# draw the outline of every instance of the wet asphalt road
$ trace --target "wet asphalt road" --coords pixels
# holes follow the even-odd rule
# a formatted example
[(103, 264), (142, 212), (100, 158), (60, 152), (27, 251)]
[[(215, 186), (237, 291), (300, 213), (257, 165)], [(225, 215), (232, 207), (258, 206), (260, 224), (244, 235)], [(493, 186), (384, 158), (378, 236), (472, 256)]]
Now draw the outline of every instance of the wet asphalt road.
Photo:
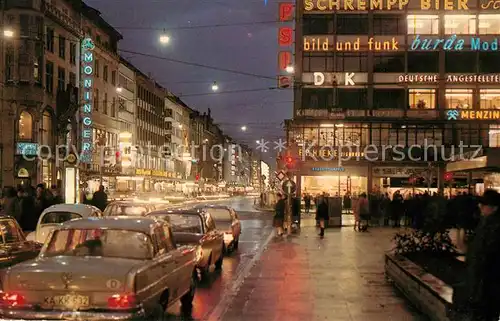
[[(221, 272), (214, 272), (212, 266), (209, 279), (198, 287), (195, 297), (192, 318), (195, 320), (206, 320), (223, 299), (234, 283), (242, 277), (252, 260), (263, 246), (272, 231), (272, 213), (257, 211), (253, 205), (254, 200), (251, 198), (240, 197), (214, 203), (233, 207), (237, 212), (240, 218), (242, 226), (242, 232), (239, 243), (239, 249), (235, 252), (224, 258), (223, 268)], [(171, 320), (179, 319), (180, 311), (180, 305), (177, 304), (168, 310)]]

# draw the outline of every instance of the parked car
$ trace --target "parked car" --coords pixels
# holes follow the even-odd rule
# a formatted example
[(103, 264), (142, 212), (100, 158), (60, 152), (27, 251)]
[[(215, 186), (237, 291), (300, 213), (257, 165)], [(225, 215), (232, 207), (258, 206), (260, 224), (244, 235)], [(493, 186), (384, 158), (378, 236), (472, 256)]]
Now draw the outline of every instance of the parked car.
[(152, 211), (156, 210), (156, 206), (153, 204), (140, 201), (114, 201), (109, 203), (103, 213), (104, 216), (143, 216)]
[(48, 235), (54, 228), (67, 221), (74, 219), (93, 217), (102, 217), (103, 215), (101, 211), (95, 206), (83, 204), (56, 204), (45, 209), (40, 216), (35, 231), (31, 232), (26, 236), (28, 240), (43, 244), (45, 241)]
[(196, 209), (200, 209), (205, 211), (209, 213), (215, 222), (218, 229), (224, 233), (224, 238), (226, 249), (230, 250), (234, 250), (238, 249), (239, 243), (239, 239), (242, 231), (241, 227), (241, 223), (237, 214), (233, 208), (226, 206), (221, 205), (217, 205), (203, 204), (195, 207)]
[(34, 242), (27, 240), (23, 232), (15, 218), (8, 216), (0, 216), (0, 269), (6, 268), (21, 262), (35, 258), (41, 250), (42, 246)]
[(215, 265), (215, 269), (222, 269), (225, 247), (223, 233), (217, 230), (214, 221), (209, 213), (199, 210), (174, 209), (176, 210), (161, 210), (150, 213), (147, 215), (165, 219), (171, 226), (175, 240), (178, 245), (200, 245), (199, 261), (197, 265), (200, 280), (205, 279), (210, 269), (211, 265)]
[(177, 247), (172, 238), (171, 228), (166, 221), (152, 218), (130, 217), (106, 217), (97, 219), (93, 218), (68, 221), (52, 231), (38, 257), (34, 260), (16, 265), (6, 270), (2, 276), (3, 294), (0, 298), (0, 310), (4, 318), (12, 319), (77, 320), (127, 320), (147, 317), (153, 320), (163, 320), (165, 311), (170, 306), (181, 300), (183, 312), (190, 312), (195, 291), (195, 283), (196, 247), (188, 246)]

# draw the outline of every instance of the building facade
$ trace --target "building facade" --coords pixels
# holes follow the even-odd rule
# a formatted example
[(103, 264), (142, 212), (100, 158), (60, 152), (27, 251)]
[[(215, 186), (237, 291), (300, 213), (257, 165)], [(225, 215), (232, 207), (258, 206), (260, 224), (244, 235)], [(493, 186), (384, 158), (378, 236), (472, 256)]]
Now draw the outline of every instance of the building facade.
[[(292, 120), (287, 121), (287, 133), (290, 150), (298, 159), (294, 170), (299, 188), (302, 192), (338, 194), (368, 192), (393, 192), (397, 190), (442, 190), (445, 164), (455, 155), (469, 151), (480, 145), (483, 153), (499, 146), (500, 66), (494, 63), (500, 57), (496, 37), (500, 30), (496, 21), (500, 17), (487, 1), (478, 0), (461, 2), (459, 7), (450, 4), (437, 8), (427, 1), (398, 1), (390, 8), (377, 2), (361, 2), (350, 3), (341, 1), (301, 0), (296, 5), (294, 111)], [(456, 178), (470, 183), (473, 176)]]

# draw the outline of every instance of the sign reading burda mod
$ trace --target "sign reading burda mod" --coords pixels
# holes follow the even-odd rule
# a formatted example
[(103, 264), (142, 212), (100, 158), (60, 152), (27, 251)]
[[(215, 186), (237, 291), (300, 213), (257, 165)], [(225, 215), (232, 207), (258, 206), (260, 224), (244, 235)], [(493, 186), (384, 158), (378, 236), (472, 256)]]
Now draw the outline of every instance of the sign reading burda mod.
[(81, 130), (82, 130), (81, 134), (82, 140), (80, 161), (86, 163), (90, 163), (92, 159), (92, 108), (93, 110), (92, 99), (94, 71), (94, 55), (93, 51), (95, 46), (91, 38), (85, 38), (82, 42), (81, 46), (82, 52), (81, 64), (82, 72), (83, 103), (81, 111), (81, 121), (82, 125)]
[[(293, 28), (289, 26), (280, 26), (278, 34), (278, 44), (281, 48), (285, 48), (288, 50), (280, 50), (278, 54), (278, 88), (288, 88), (292, 86), (292, 77), (287, 71), (287, 66), (293, 66), (293, 60), (292, 49), (294, 38)], [(280, 24), (289, 23), (293, 21), (294, 5), (291, 3), (285, 2), (287, 3), (279, 3), (279, 18)]]

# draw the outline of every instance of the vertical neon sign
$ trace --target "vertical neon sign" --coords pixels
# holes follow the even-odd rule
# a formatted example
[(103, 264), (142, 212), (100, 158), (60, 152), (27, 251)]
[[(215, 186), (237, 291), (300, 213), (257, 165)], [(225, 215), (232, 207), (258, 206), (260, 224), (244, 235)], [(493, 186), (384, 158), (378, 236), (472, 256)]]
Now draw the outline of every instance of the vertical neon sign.
[(83, 102), (81, 111), (82, 133), (82, 141), (80, 161), (84, 163), (90, 163), (92, 159), (92, 113), (93, 107), (92, 105), (93, 89), (94, 59), (93, 52), (95, 45), (90, 38), (85, 38), (82, 42), (82, 76)]

